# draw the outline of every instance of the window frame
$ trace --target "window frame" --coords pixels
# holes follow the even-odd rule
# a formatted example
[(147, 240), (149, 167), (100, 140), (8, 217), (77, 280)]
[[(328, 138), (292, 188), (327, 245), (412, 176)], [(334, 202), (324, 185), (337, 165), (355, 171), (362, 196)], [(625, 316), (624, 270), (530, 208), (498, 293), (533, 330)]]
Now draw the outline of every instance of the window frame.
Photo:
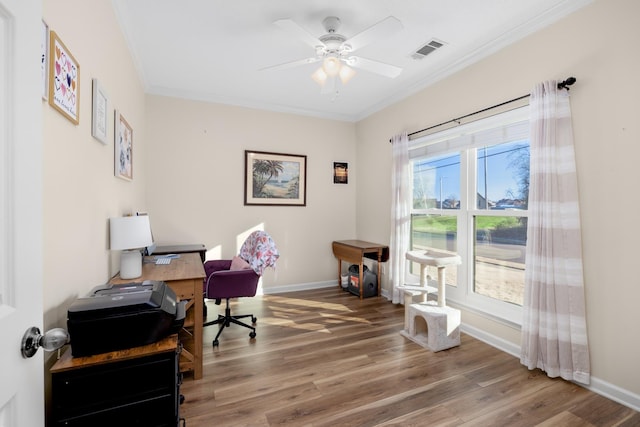
[[(431, 208), (415, 209), (411, 203), (411, 216), (418, 215), (442, 215), (457, 217), (457, 250), (463, 261), (457, 267), (457, 286), (446, 286), (447, 303), (512, 325), (522, 325), (522, 306), (475, 293), (474, 261), (474, 247), (476, 239), (474, 235), (474, 224), (476, 216), (517, 217), (529, 217), (528, 210), (503, 210), (477, 209), (477, 152), (481, 147), (511, 142), (525, 135), (528, 140), (529, 120), (529, 107), (525, 106), (410, 141), (409, 149), (410, 171), (413, 174), (414, 162), (442, 155), (458, 153), (460, 157), (460, 209), (449, 209)], [(411, 194), (413, 195), (413, 176), (411, 182)], [(503, 140), (499, 139), (505, 135), (509, 135)]]

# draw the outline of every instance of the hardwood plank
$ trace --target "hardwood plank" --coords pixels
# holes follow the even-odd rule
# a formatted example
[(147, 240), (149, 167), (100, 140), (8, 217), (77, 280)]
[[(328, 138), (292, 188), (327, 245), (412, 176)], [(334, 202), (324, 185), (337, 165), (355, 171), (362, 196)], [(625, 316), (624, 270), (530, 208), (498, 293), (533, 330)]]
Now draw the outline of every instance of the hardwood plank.
[(639, 413), (621, 405), (611, 405), (609, 400), (602, 396), (595, 394), (591, 394), (585, 399), (578, 403), (570, 412), (580, 418), (598, 426), (605, 425), (616, 425), (615, 423), (620, 420), (629, 420), (635, 415), (636, 425), (640, 425), (640, 415)]
[[(475, 386), (462, 376), (453, 376), (438, 381), (422, 385), (413, 384), (407, 391), (401, 393), (383, 386), (370, 391), (370, 395), (364, 396), (359, 399), (360, 404), (355, 407), (349, 402), (343, 403), (343, 407), (350, 406), (346, 410), (342, 408), (329, 418), (322, 419), (319, 423), (313, 425), (339, 426), (374, 425), (392, 420), (423, 406), (430, 407), (437, 406), (453, 397), (464, 393)], [(326, 404), (330, 402), (319, 402)]]
[(596, 427), (596, 425), (587, 422), (583, 419), (579, 417), (574, 415), (567, 411), (558, 414), (552, 417), (537, 425), (536, 427), (555, 427), (559, 426), (566, 427)]
[[(404, 320), (404, 308), (377, 297), (362, 300), (339, 289), (330, 288), (235, 300), (231, 306), (232, 313), (252, 313), (258, 317), (256, 339), (250, 341), (247, 329), (234, 325), (224, 330), (220, 338), (220, 346), (214, 349), (210, 344), (218, 329), (215, 325), (204, 329), (204, 378), (197, 380), (187, 376), (180, 390), (186, 399), (180, 410), (189, 427), (228, 426), (424, 426), (635, 426), (640, 425), (640, 413), (566, 381), (549, 378), (539, 370), (529, 371), (514, 357), (462, 333), (460, 347), (435, 353), (428, 351), (400, 335)], [(209, 317), (225, 308), (208, 302)]]

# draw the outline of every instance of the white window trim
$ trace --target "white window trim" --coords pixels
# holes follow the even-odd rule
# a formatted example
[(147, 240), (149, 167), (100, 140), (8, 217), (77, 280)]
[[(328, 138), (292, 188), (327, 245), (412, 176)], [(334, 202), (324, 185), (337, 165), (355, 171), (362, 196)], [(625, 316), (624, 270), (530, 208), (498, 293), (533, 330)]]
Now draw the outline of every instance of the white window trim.
[[(469, 188), (469, 177), (476, 176), (475, 150), (470, 150), (481, 146), (492, 145), (527, 138), (529, 131), (529, 108), (526, 106), (469, 123), (416, 139), (410, 142), (409, 153), (410, 160), (450, 153), (460, 153), (460, 188), (460, 209), (442, 210), (437, 208), (421, 209), (412, 209), (412, 214), (425, 214), (455, 216), (458, 218), (458, 236), (470, 236), (475, 216), (529, 216), (524, 211), (496, 211), (477, 209), (475, 195), (475, 188)], [(522, 324), (522, 307), (517, 305), (478, 294), (473, 291), (473, 278), (470, 270), (473, 269), (473, 241), (463, 237), (457, 240), (458, 251), (464, 262), (458, 266), (458, 277), (465, 279), (455, 287), (447, 286), (447, 299), (454, 305), (494, 319), (500, 319), (510, 326)], [(477, 184), (473, 178), (472, 183)]]

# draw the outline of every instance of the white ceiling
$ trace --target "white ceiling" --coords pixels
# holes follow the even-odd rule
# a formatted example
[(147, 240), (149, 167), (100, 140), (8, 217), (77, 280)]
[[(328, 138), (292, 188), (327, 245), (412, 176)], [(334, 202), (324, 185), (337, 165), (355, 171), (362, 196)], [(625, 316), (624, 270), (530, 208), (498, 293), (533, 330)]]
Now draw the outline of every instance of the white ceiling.
[[(394, 103), (581, 8), (593, 0), (264, 0), (113, 0), (117, 16), (146, 90), (149, 93), (349, 121), (356, 121)], [(313, 48), (276, 26), (275, 20), (289, 18), (317, 38), (326, 33), (321, 21), (328, 16), (338, 16), (342, 22), (338, 32), (348, 39), (389, 16), (397, 17), (403, 28), (389, 38), (377, 40), (356, 51), (359, 56), (401, 67), (403, 71), (393, 79), (359, 69), (352, 80), (340, 88), (338, 96), (321, 95), (320, 86), (309, 77), (319, 67), (318, 63), (280, 70), (260, 70), (266, 67), (315, 56)], [(444, 47), (420, 60), (411, 59), (412, 52), (434, 38), (445, 43)]]

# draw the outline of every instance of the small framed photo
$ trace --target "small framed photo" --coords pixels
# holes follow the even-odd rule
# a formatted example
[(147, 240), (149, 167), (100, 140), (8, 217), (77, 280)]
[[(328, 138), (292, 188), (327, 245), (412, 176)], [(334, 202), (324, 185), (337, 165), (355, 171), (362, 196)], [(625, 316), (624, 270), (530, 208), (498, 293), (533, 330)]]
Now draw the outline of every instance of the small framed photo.
[(49, 31), (50, 44), (49, 45), (49, 96), (48, 103), (76, 125), (79, 123), (80, 80), (80, 67), (78, 63), (54, 31)]
[(106, 145), (108, 142), (107, 138), (108, 120), (108, 99), (105, 91), (98, 81), (95, 77), (92, 81), (92, 87), (93, 91), (92, 98), (92, 136), (101, 142)]
[(133, 179), (133, 131), (130, 125), (120, 113), (116, 109), (115, 114), (115, 127), (114, 154), (115, 176), (130, 181)]
[(348, 184), (348, 163), (344, 162), (333, 162), (333, 180), (334, 184)]
[(41, 74), (42, 100), (48, 100), (49, 84), (49, 28), (47, 23), (42, 19), (41, 36)]
[(253, 151), (246, 150), (245, 155), (245, 188), (244, 193), (245, 197), (244, 204), (249, 205), (305, 206), (306, 206), (306, 155), (300, 155)]

